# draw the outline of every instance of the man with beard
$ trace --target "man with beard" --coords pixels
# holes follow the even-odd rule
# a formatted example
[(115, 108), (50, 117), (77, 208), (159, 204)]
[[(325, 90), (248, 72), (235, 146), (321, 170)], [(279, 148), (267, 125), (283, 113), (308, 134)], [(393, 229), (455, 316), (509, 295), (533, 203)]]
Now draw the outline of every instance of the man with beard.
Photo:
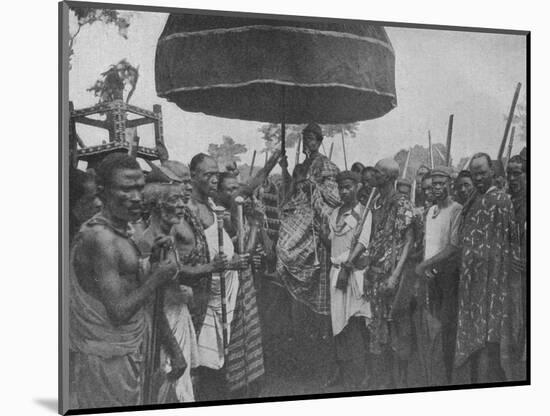
[[(151, 300), (156, 289), (176, 278), (177, 265), (171, 260), (158, 261), (160, 248), (168, 243), (164, 240), (158, 241), (152, 251), (150, 262), (152, 271), (141, 261), (139, 251), (131, 236), (129, 222), (140, 217), (144, 176), (136, 160), (125, 154), (116, 153), (107, 156), (98, 167), (98, 191), (103, 204), (102, 211), (85, 223), (75, 238), (71, 254), (69, 336), (76, 381), (73, 386), (75, 390), (76, 408), (118, 407), (145, 404), (143, 382), (153, 381), (145, 378), (145, 365), (151, 367), (153, 363), (144, 363), (150, 335), (150, 318), (145, 307)], [(169, 376), (178, 379), (186, 368), (186, 363), (166, 321), (161, 319), (159, 323), (160, 342), (171, 358), (172, 370)]]
[[(306, 158), (301, 165), (306, 178), (300, 186), (292, 186), (293, 192), (281, 207), (281, 221), (277, 246), (277, 278), (290, 296), (291, 305), (288, 309), (292, 311), (292, 325), (298, 341), (312, 340), (323, 337), (328, 340), (330, 305), (328, 273), (329, 269), (327, 248), (322, 244), (319, 233), (321, 224), (340, 203), (335, 178), (339, 168), (318, 152), (323, 139), (321, 127), (312, 122), (303, 131), (303, 145)], [(306, 351), (306, 346), (297, 346), (296, 350), (298, 354)]]
[[(376, 187), (380, 196), (372, 205), (372, 230), (368, 252), (369, 259), (365, 282), (365, 294), (371, 304), (372, 320), (370, 324), (371, 344), (371, 353), (381, 355), (382, 374), (386, 377), (381, 387), (390, 388), (395, 386), (394, 370), (396, 358), (398, 365), (398, 376), (400, 385), (406, 385), (409, 358), (411, 351), (411, 328), (408, 308), (393, 308), (397, 303), (396, 295), (402, 282), (402, 274), (413, 240), (412, 220), (413, 216), (411, 202), (403, 195), (395, 192), (394, 185), (399, 173), (399, 165), (392, 159), (382, 159), (376, 165)], [(401, 300), (399, 304), (408, 305), (407, 300)]]
[[(221, 272), (213, 272), (206, 277), (206, 285), (201, 284), (201, 292), (206, 295), (207, 302), (195, 319), (199, 349), (199, 401), (223, 399), (227, 397), (227, 385), (223, 369), (226, 362), (223, 345), (222, 322), (225, 318), (228, 326), (228, 342), (231, 337), (231, 329), (239, 287), (239, 282), (237, 270), (243, 270), (248, 267), (249, 255), (234, 255), (234, 247), (231, 239), (225, 230), (222, 229), (224, 253), (230, 259), (225, 270)], [(189, 204), (190, 211), (195, 215), (199, 223), (193, 227), (197, 232), (195, 243), (200, 246), (200, 253), (197, 251), (198, 259), (204, 263), (209, 262), (219, 254), (218, 230), (214, 204), (212, 198), (217, 194), (219, 170), (216, 160), (206, 154), (200, 153), (193, 157), (190, 164), (191, 180), (193, 187)], [(226, 297), (226, 316), (222, 318), (222, 311), (220, 279), (225, 279)]]
[[(163, 311), (179, 346), (188, 365), (185, 371), (175, 384), (175, 396), (172, 400), (182, 402), (189, 402), (194, 401), (193, 386), (191, 376), (191, 370), (197, 366), (198, 360), (198, 351), (195, 331), (187, 304), (191, 301), (192, 291), (188, 286), (184, 286), (175, 281), (167, 285), (163, 293)], [(183, 214), (184, 202), (182, 187), (179, 183), (155, 183), (147, 183), (144, 192), (145, 205), (150, 213), (148, 226), (137, 242), (142, 254), (149, 256), (155, 241), (160, 238), (173, 235), (173, 228), (178, 225)], [(169, 357), (165, 357), (162, 361), (162, 366), (168, 373), (171, 368), (171, 361)]]
[[(424, 221), (424, 247), (423, 260), (416, 267), (416, 274), (424, 279), (430, 279), (426, 282), (420, 280), (421, 294), (417, 300), (417, 308), (424, 308), (424, 311), (419, 310), (417, 314), (422, 324), (426, 324), (428, 319), (436, 318), (441, 324), (441, 329), (443, 360), (448, 383), (452, 381), (453, 360), (456, 336), (458, 274), (456, 256), (458, 250), (458, 231), (460, 223), (462, 206), (449, 197), (451, 179), (449, 169), (445, 167), (433, 169), (430, 175), (432, 182), (432, 194), (435, 204), (429, 208)], [(432, 362), (438, 358), (431, 354), (426, 354), (426, 368), (433, 368)], [(416, 332), (418, 337), (427, 332), (428, 327)], [(432, 339), (428, 339), (428, 345), (436, 341)]]
[(515, 224), (513, 204), (509, 196), (494, 186), (494, 174), (492, 161), (486, 153), (477, 153), (471, 158), (470, 169), (474, 185), (477, 190), (476, 196), (470, 199), (463, 208), (462, 225), (460, 231), (461, 259), (458, 298), (458, 319), (455, 367), (469, 365), (471, 383), (503, 381), (507, 378), (503, 368), (506, 364), (503, 359), (507, 351), (502, 348), (507, 341), (508, 307), (512, 274), (512, 259), (518, 250), (517, 236), (514, 236)]
[(516, 354), (523, 355), (522, 359), (524, 362), (526, 353), (525, 347), (526, 339), (526, 285), (527, 237), (526, 233), (527, 229), (527, 198), (526, 193), (527, 189), (526, 178), (526, 160), (518, 154), (510, 158), (507, 167), (507, 175), (510, 194), (514, 208), (517, 231), (519, 238), (519, 261), (513, 261), (514, 269), (520, 274), (521, 278), (512, 289), (512, 302), (514, 321), (513, 330), (516, 340)]
[(457, 202), (463, 205), (470, 199), (475, 192), (475, 189), (473, 184), (472, 177), (470, 171), (466, 170), (459, 171), (459, 173), (455, 181), (455, 185), (454, 185)]

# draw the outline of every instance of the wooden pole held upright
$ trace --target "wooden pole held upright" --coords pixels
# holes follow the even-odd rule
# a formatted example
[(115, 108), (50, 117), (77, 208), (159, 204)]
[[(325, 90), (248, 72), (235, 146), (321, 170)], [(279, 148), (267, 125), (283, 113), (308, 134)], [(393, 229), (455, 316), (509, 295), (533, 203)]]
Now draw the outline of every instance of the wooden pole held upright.
[(334, 147), (334, 143), (335, 142), (331, 143), (331, 147), (330, 147), (328, 159), (331, 160), (333, 152)]
[(428, 146), (429, 159), (430, 169), (433, 169), (434, 167), (433, 153), (432, 148), (431, 132), (429, 129), (428, 134), (429, 148)]
[(504, 167), (505, 171), (506, 169), (508, 164), (511, 156), (514, 140), (515, 132), (515, 127), (512, 127), (510, 137), (508, 146), (506, 163)]
[(258, 151), (254, 150), (253, 155), (253, 156), (250, 168), (249, 175), (250, 176), (252, 176), (257, 152)]
[(511, 124), (512, 122), (515, 109), (521, 88), (522, 84), (518, 82), (513, 98), (509, 113), (506, 124), (505, 129), (503, 136), (498, 153), (497, 158), (498, 160), (502, 160), (505, 148), (506, 142), (510, 129)]
[(449, 115), (448, 127), (447, 136), (446, 149), (446, 153), (445, 162), (446, 166), (450, 166), (451, 157), (450, 153), (451, 149), (452, 133), (453, 128), (454, 114)]

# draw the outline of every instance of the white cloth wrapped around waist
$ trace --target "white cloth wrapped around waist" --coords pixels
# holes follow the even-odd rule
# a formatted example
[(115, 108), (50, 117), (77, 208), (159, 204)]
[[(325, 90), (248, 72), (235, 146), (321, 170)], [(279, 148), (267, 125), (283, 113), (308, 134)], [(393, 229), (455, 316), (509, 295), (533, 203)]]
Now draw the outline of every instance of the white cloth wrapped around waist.
[(347, 287), (344, 291), (336, 288), (336, 284), (339, 272), (342, 270), (341, 264), (345, 262), (349, 255), (349, 251), (342, 253), (335, 258), (331, 258), (332, 265), (330, 272), (331, 308), (331, 316), (333, 335), (339, 334), (345, 327), (350, 317), (355, 316), (361, 316), (367, 318), (372, 316), (370, 304), (363, 295), (364, 270), (359, 270), (353, 269), (350, 274)]

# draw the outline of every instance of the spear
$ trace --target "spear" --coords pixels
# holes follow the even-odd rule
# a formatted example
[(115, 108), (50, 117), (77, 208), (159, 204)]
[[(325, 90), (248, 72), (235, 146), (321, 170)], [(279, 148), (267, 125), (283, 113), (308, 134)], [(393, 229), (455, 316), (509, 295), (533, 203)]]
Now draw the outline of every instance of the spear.
[(504, 167), (505, 171), (506, 169), (508, 164), (511, 156), (513, 146), (515, 131), (515, 127), (512, 127), (511, 131), (510, 138), (508, 146), (507, 155), (506, 164)]
[(447, 145), (445, 162), (446, 166), (450, 166), (450, 162), (451, 158), (450, 154), (451, 148), (452, 132), (453, 128), (454, 114), (451, 114), (449, 117), (448, 125), (447, 140), (446, 147)]
[(257, 152), (258, 151), (254, 150), (253, 155), (253, 156), (251, 164), (249, 173), (249, 177), (252, 176)]
[(409, 149), (405, 163), (402, 174), (402, 179), (405, 179), (407, 175), (407, 171), (411, 155), (412, 152), (412, 148), (409, 148)]
[(429, 147), (429, 157), (430, 169), (433, 169), (434, 167), (434, 162), (433, 157), (432, 146), (431, 133), (429, 129), (428, 133)]
[(521, 88), (522, 83), (518, 83), (516, 87), (509, 113), (507, 120), (503, 137), (500, 146), (498, 153), (497, 159), (502, 160), (505, 148), (506, 142), (510, 129), (515, 109)]

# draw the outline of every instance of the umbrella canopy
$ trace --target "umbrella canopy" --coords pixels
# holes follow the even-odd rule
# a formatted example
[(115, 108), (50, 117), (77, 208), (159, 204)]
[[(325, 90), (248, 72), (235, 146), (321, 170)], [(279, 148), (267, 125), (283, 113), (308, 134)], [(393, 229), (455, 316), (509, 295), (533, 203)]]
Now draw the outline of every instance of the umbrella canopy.
[(283, 20), (192, 14), (170, 15), (157, 45), (156, 58), (156, 87), (158, 95), (176, 103), (182, 110), (229, 118), (265, 122), (298, 124), (313, 121), (324, 124), (348, 123), (381, 117), (396, 106), (395, 81), (395, 54), (384, 28), (357, 21), (324, 22), (320, 21)]

